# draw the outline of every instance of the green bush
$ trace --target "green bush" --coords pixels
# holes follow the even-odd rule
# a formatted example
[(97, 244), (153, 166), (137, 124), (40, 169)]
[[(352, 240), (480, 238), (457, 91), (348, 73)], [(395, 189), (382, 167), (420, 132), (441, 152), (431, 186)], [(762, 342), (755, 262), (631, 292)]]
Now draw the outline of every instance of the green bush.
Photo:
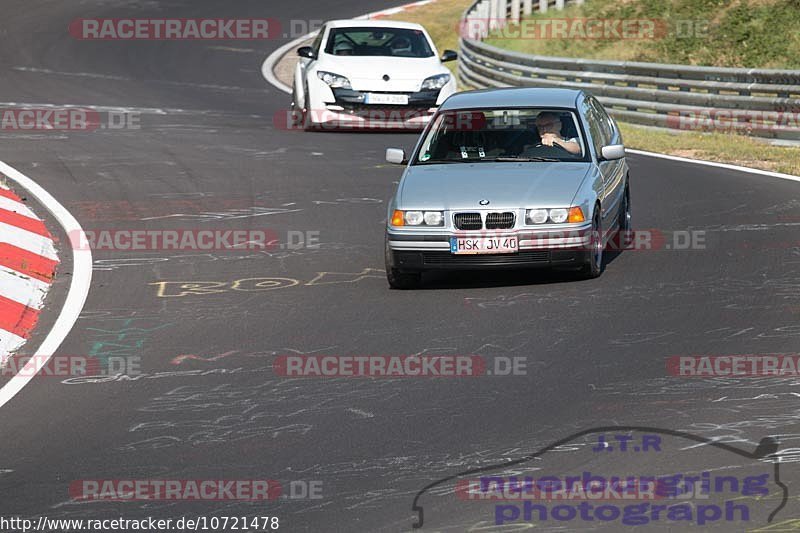
[[(490, 44), (522, 52), (543, 55), (717, 66), (800, 69), (800, 0), (587, 0), (585, 4), (564, 10), (531, 15), (531, 19), (564, 18), (656, 19), (662, 20), (669, 31), (655, 39), (626, 40), (534, 39), (516, 39), (503, 37), (502, 33), (496, 33), (487, 40)], [(704, 31), (688, 31), (693, 27)]]

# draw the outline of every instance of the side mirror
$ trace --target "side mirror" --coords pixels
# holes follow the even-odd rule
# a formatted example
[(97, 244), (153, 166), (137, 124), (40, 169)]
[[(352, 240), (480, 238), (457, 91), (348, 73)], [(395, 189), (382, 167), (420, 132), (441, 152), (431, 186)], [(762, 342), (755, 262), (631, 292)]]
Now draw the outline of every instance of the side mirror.
[(621, 159), (625, 157), (625, 150), (624, 145), (620, 144), (612, 145), (604, 146), (601, 151), (601, 156), (603, 160), (616, 160)]
[(386, 148), (386, 161), (393, 164), (403, 164), (407, 163), (406, 155), (404, 150), (396, 148)]
[(442, 63), (443, 62), (447, 62), (455, 60), (458, 58), (458, 53), (452, 50), (445, 50), (441, 58)]
[(303, 46), (297, 50), (298, 56), (311, 59), (316, 59), (316, 55), (312, 47), (308, 46)]

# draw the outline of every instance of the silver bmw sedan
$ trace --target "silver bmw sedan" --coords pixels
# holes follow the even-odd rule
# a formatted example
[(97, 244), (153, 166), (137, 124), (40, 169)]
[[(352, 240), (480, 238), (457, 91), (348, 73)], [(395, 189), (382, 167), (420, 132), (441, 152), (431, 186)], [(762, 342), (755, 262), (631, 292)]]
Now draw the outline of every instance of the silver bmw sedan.
[(580, 90), (528, 88), (508, 88), (455, 93), (442, 104), (423, 133), (410, 157), (401, 149), (387, 149), (386, 161), (407, 165), (388, 209), (385, 248), (387, 278), (391, 288), (406, 289), (418, 287), (425, 271), (447, 269), (523, 268), (547, 266), (571, 268), (587, 279), (599, 276), (603, 268), (603, 252), (609, 244), (625, 247), (630, 241), (631, 215), (628, 167), (619, 127), (594, 97)]

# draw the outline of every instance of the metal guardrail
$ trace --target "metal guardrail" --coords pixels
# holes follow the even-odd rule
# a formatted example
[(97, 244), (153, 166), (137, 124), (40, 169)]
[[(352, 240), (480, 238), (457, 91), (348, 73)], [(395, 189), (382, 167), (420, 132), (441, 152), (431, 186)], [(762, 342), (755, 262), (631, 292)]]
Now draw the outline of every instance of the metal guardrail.
[(462, 16), (458, 75), (463, 84), (477, 88), (519, 86), (572, 88), (585, 90), (595, 95), (613, 116), (627, 122), (674, 129), (713, 130), (735, 130), (761, 137), (792, 140), (800, 140), (800, 70), (719, 68), (655, 63), (593, 60), (530, 55), (502, 49), (482, 42), (493, 31), (518, 22), (524, 14), (563, 8), (565, 4), (582, 3), (582, 0), (477, 0)]

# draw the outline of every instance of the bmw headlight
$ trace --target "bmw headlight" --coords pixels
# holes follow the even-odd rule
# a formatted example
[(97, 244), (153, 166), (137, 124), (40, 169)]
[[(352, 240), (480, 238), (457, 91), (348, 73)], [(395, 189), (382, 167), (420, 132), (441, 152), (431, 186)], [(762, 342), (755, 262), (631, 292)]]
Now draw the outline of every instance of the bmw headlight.
[(568, 213), (567, 209), (551, 209), (549, 213), (550, 215), (550, 219), (555, 223), (564, 223), (567, 219)]
[(426, 225), (431, 226), (438, 226), (442, 225), (443, 221), (443, 216), (442, 212), (434, 211), (428, 211), (424, 213), (424, 221)]
[(526, 210), (526, 224), (531, 225), (538, 224), (542, 224), (548, 221), (559, 224), (564, 222), (571, 223), (578, 223), (586, 221), (584, 215), (580, 207), (575, 206), (570, 208), (536, 209), (530, 209)]
[(434, 90), (441, 89), (449, 82), (450, 78), (450, 74), (442, 74), (426, 78), (422, 83), (421, 90)]
[(527, 224), (542, 224), (546, 222), (548, 218), (548, 211), (545, 209), (533, 209), (527, 211)]
[(395, 210), (392, 217), (391, 226), (443, 226), (444, 222), (443, 211), (407, 211)]
[(414, 226), (422, 224), (424, 220), (424, 216), (422, 211), (405, 211), (405, 220), (406, 224)]
[(332, 89), (341, 88), (348, 89), (352, 89), (349, 79), (343, 76), (336, 74), (328, 72), (322, 71), (318, 71), (316, 75)]

